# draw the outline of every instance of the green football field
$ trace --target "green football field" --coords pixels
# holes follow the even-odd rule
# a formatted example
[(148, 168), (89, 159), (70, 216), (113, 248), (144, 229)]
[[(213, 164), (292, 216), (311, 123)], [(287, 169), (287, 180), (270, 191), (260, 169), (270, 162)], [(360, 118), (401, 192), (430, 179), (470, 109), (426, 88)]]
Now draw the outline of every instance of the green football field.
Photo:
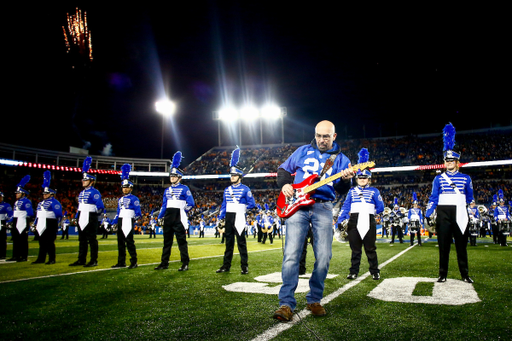
[[(377, 251), (381, 268), (381, 280), (374, 282), (367, 272), (368, 264), (364, 255), (359, 278), (352, 281), (346, 279), (350, 262), (350, 249), (347, 243), (333, 242), (333, 256), (322, 302), (329, 315), (315, 318), (305, 310), (308, 275), (301, 277), (296, 295), (298, 302), (294, 322), (281, 323), (271, 318), (277, 307), (282, 256), (281, 239), (276, 239), (273, 245), (257, 243), (252, 237), (248, 238), (249, 260), (249, 275), (240, 275), (240, 257), (235, 253), (230, 273), (215, 273), (222, 263), (224, 248), (219, 239), (190, 237), (189, 241), (190, 271), (178, 272), (180, 264), (176, 242), (173, 247), (169, 269), (158, 271), (152, 269), (159, 263), (163, 238), (149, 239), (145, 236), (135, 236), (140, 267), (133, 269), (110, 269), (117, 261), (117, 245), (114, 235), (105, 240), (100, 238), (99, 266), (94, 268), (68, 267), (77, 259), (78, 243), (76, 237), (66, 240), (57, 239), (57, 265), (31, 264), (37, 254), (38, 243), (30, 240), (29, 262), (19, 263), (0, 263), (0, 340), (284, 340), (512, 340), (512, 248), (491, 244), (491, 238), (479, 239), (478, 247), (468, 247), (470, 275), (476, 282), (471, 285), (460, 281), (454, 248), (451, 255), (449, 279), (446, 283), (437, 283), (438, 252), (435, 240), (410, 248), (408, 243), (391, 245), (386, 241), (379, 242)], [(312, 271), (314, 260), (312, 249), (308, 247), (307, 271)], [(13, 249), (9, 244), (8, 258)]]

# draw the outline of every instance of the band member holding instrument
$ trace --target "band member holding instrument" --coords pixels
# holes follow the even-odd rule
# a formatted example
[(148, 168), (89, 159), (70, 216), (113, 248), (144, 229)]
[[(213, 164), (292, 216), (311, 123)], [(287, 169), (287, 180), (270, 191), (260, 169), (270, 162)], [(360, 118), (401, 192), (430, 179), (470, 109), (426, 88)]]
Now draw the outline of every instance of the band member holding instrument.
[(131, 169), (131, 164), (124, 164), (121, 168), (121, 184), (123, 195), (118, 201), (117, 213), (115, 217), (112, 221), (113, 228), (117, 230), (118, 260), (117, 264), (113, 265), (112, 268), (121, 268), (126, 267), (126, 248), (131, 256), (129, 269), (137, 268), (137, 254), (134, 239), (133, 237), (135, 221), (141, 218), (142, 214), (138, 197), (132, 194), (133, 187), (133, 183), (129, 181), (129, 176)]
[[(96, 177), (88, 173), (92, 162), (92, 157), (87, 157), (84, 161), (82, 170), (83, 174), (82, 183), (84, 190), (80, 193), (78, 198), (79, 204), (78, 210), (76, 218), (78, 223), (79, 245), (79, 251), (78, 260), (69, 266), (77, 266), (92, 267), (97, 266), (98, 252), (98, 248), (97, 233), (99, 225), (98, 217), (105, 209), (100, 192), (93, 187)], [(90, 261), (86, 263), (87, 254), (89, 244), (91, 251), (91, 256)]]
[(265, 244), (268, 235), (268, 237), (271, 245), (272, 243), (273, 245), (273, 234), (274, 218), (271, 213), (269, 209), (268, 204), (265, 204), (265, 210), (262, 214), (262, 226), (263, 224), (262, 230), (263, 236), (262, 240), (262, 244)]
[(31, 202), (27, 197), (30, 193), (24, 187), (30, 180), (30, 176), (26, 175), (17, 186), (16, 195), (16, 201), (14, 205), (13, 222), (11, 229), (11, 233), (13, 244), (13, 253), (12, 257), (6, 261), (15, 261), (20, 262), (27, 261), (28, 253), (28, 240), (29, 220), (33, 218), (34, 214), (33, 208)]
[(408, 215), (409, 224), (410, 240), (410, 245), (413, 245), (415, 236), (416, 236), (418, 241), (418, 245), (420, 246), (422, 245), (421, 234), (421, 230), (423, 227), (423, 220), (424, 220), (422, 212), (420, 208), (416, 192), (413, 192), (413, 207), (409, 210)]
[(103, 218), (100, 225), (101, 225), (102, 233), (102, 238), (100, 239), (107, 239), (112, 223), (110, 219), (108, 217), (106, 213), (104, 213)]
[(10, 204), (4, 201), (4, 196), (3, 192), (0, 192), (0, 260), (6, 260), (7, 240), (7, 224), (12, 222), (13, 210)]
[(69, 231), (70, 221), (67, 217), (67, 214), (64, 214), (62, 219), (61, 222), (61, 227), (62, 235), (61, 239), (69, 239)]
[(498, 195), (499, 199), (499, 206), (496, 207), (494, 211), (494, 216), (496, 220), (498, 227), (498, 241), (501, 246), (507, 246), (507, 238), (510, 234), (510, 224), (511, 216), (508, 208), (505, 204), (504, 193), (500, 188)]
[(188, 186), (184, 185), (180, 183), (184, 172), (179, 168), (182, 158), (182, 153), (179, 151), (174, 154), (170, 174), (171, 186), (164, 191), (162, 207), (159, 214), (158, 219), (164, 222), (158, 225), (163, 226), (164, 244), (162, 252), (161, 262), (154, 270), (168, 269), (168, 265), (174, 236), (175, 234), (180, 254), (182, 265), (177, 271), (188, 271), (189, 260), (188, 245), (186, 238), (186, 227), (188, 227), (188, 220), (186, 212), (190, 211), (195, 205), (194, 199)]
[(230, 164), (231, 186), (227, 187), (224, 192), (223, 199), (219, 215), (220, 225), (224, 225), (225, 233), (225, 243), (226, 247), (223, 260), (223, 265), (215, 272), (220, 273), (230, 271), (233, 255), (235, 235), (241, 260), (241, 274), (248, 274), (248, 255), (246, 241), (246, 211), (253, 209), (256, 205), (254, 198), (249, 188), (245, 185), (241, 183), (243, 176), (243, 171), (235, 167), (238, 163), (240, 155), (240, 150), (238, 147), (232, 152)]
[(479, 223), (481, 218), (477, 207), (476, 206), (474, 199), (470, 204), (470, 207), (468, 207), (469, 220), (469, 224), (468, 228), (469, 230), (469, 234), (470, 246), (476, 246), (476, 240), (479, 234)]
[(403, 232), (402, 228), (404, 215), (403, 215), (398, 204), (398, 198), (394, 198), (394, 205), (393, 209), (390, 214), (390, 218), (391, 230), (392, 236), (390, 244), (394, 244), (395, 236), (396, 235), (398, 236), (400, 244), (401, 243), (403, 243)]
[[(347, 230), (349, 243), (352, 251), (350, 272), (346, 279), (356, 279), (359, 272), (363, 245), (369, 264), (369, 270), (374, 280), (380, 280), (380, 271), (378, 267), (378, 260), (376, 250), (376, 226), (375, 215), (384, 211), (384, 203), (378, 189), (370, 186), (371, 174), (369, 170), (359, 170), (355, 176), (357, 185), (349, 190), (347, 196), (341, 209), (341, 213), (338, 219), (339, 224), (348, 219)], [(369, 157), (368, 149), (364, 148), (359, 153), (359, 163), (367, 162)]]
[(46, 265), (55, 264), (56, 256), (55, 240), (56, 238), (59, 223), (62, 218), (62, 207), (59, 201), (54, 198), (56, 191), (50, 188), (51, 172), (47, 170), (44, 172), (43, 179), (43, 201), (38, 203), (36, 219), (34, 223), (37, 230), (40, 236), (39, 241), (39, 251), (37, 259), (31, 264), (45, 263), (46, 254), (48, 254), (49, 259)]
[(460, 154), (453, 150), (455, 143), (455, 129), (451, 123), (446, 125), (443, 130), (444, 150), (444, 164), (446, 168), (446, 172), (442, 173), (434, 178), (432, 186), (432, 191), (427, 208), (426, 217), (430, 219), (437, 208), (437, 226), (436, 230), (438, 238), (439, 250), (439, 275), (438, 282), (446, 282), (447, 278), (450, 250), (452, 242), (452, 238), (455, 239), (455, 245), (457, 256), (459, 270), (463, 281), (469, 283), (473, 283), (473, 280), (469, 277), (468, 272), (467, 241), (468, 242), (468, 219), (467, 205), (473, 201), (473, 185), (470, 177), (459, 172), (459, 164)]
[[(298, 283), (299, 273), (299, 263), (310, 224), (313, 232), (314, 242), (313, 248), (316, 260), (310, 280), (310, 290), (306, 297), (308, 309), (316, 316), (327, 315), (325, 310), (320, 303), (323, 296), (324, 282), (327, 275), (332, 254), (333, 228), (333, 206), (332, 202), (335, 198), (335, 190), (341, 194), (345, 194), (350, 187), (350, 180), (354, 175), (349, 159), (342, 153), (339, 145), (335, 142), (336, 136), (334, 124), (328, 121), (320, 121), (315, 128), (315, 137), (311, 143), (298, 148), (278, 169), (277, 183), (283, 195), (288, 199), (294, 198), (295, 191), (292, 183), (299, 184), (313, 173), (322, 176), (341, 173), (341, 178), (320, 187), (310, 197), (315, 200), (313, 204), (301, 207), (286, 220), (286, 237), (282, 267), (282, 286), (279, 293), (279, 302), (280, 308), (274, 313), (273, 317), (281, 321), (291, 321), (296, 304), (294, 294)], [(323, 171), (323, 166), (331, 164), (330, 168)], [(295, 172), (295, 179), (291, 176)]]

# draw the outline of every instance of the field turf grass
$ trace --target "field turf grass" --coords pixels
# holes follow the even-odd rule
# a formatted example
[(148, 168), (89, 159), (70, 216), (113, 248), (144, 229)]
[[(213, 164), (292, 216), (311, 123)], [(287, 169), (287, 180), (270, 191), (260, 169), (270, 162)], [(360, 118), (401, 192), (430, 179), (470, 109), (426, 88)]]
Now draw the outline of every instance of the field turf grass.
[[(259, 283), (254, 277), (280, 272), (282, 259), (281, 240), (276, 238), (273, 245), (257, 243), (252, 237), (248, 238), (249, 260), (249, 275), (240, 275), (240, 257), (235, 253), (230, 273), (214, 273), (221, 265), (225, 246), (217, 238), (189, 238), (190, 271), (177, 272), (180, 265), (176, 241), (173, 247), (169, 269), (158, 271), (152, 269), (159, 263), (163, 238), (150, 239), (146, 236), (136, 236), (139, 268), (110, 269), (117, 261), (117, 247), (115, 235), (105, 239), (100, 239), (99, 265), (95, 268), (69, 267), (77, 258), (78, 244), (76, 237), (65, 240), (57, 239), (57, 265), (31, 264), (38, 252), (38, 243), (31, 240), (29, 262), (0, 264), (0, 340), (235, 340), (268, 339), (269, 332), (278, 340), (512, 340), (512, 248), (491, 244), (491, 238), (480, 239), (477, 247), (468, 246), (470, 275), (475, 281), (473, 287), (481, 301), (460, 305), (393, 302), (372, 298), (367, 295), (386, 279), (412, 277), (437, 278), (438, 252), (435, 240), (410, 248), (408, 244), (380, 242), (377, 250), (380, 264), (400, 255), (381, 268), (381, 280), (375, 281), (370, 277), (364, 278), (368, 264), (363, 254), (359, 283), (346, 280), (350, 263), (350, 249), (347, 243), (333, 242), (333, 255), (329, 273), (338, 276), (326, 280), (324, 297), (334, 293), (346, 285), (356, 284), (330, 300), (325, 306), (328, 316), (316, 317), (307, 314), (294, 324), (286, 324), (287, 330), (278, 330), (283, 324), (271, 318), (278, 306), (276, 294), (230, 292), (222, 287), (237, 282)], [(413, 296), (431, 296), (435, 284), (423, 281), (414, 287)], [(452, 246), (449, 279), (460, 280), (456, 262), (456, 254)], [(305, 293), (297, 293), (297, 312), (305, 311)], [(314, 261), (312, 249), (308, 247), (307, 269), (311, 272)], [(275, 287), (280, 283), (268, 283), (267, 287)], [(8, 246), (8, 259), (13, 248)]]

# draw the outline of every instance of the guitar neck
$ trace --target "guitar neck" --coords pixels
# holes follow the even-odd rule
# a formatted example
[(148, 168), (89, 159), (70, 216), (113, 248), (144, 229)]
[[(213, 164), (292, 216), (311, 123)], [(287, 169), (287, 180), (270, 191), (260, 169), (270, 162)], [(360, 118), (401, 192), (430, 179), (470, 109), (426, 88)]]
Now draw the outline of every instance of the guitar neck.
[[(326, 178), (323, 180), (317, 182), (307, 187), (302, 191), (306, 193), (313, 191), (322, 186), (328, 183), (336, 180), (342, 176), (341, 172), (330, 177)], [(360, 169), (361, 170), (374, 166), (374, 162), (365, 162), (367, 163), (363, 163), (350, 167), (350, 169), (354, 172)]]

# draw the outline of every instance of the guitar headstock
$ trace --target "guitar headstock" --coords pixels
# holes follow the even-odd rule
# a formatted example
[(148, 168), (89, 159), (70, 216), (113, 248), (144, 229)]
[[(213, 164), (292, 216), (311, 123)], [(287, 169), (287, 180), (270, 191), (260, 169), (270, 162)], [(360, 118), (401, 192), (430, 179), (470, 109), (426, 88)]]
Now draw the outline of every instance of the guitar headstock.
[(351, 167), (352, 171), (357, 172), (358, 170), (362, 170), (361, 171), (365, 169), (375, 167), (375, 162), (373, 161), (368, 161), (370, 162), (366, 162), (355, 165)]

